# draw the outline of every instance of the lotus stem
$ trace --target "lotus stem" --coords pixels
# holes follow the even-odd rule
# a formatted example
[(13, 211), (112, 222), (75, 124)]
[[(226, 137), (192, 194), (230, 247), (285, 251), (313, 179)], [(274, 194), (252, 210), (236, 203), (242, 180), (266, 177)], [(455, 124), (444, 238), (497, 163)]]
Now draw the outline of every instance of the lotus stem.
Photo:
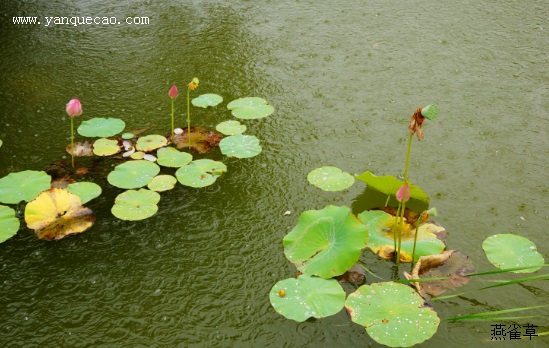
[(191, 89), (188, 85), (187, 92), (187, 127), (188, 125), (187, 134), (189, 150), (191, 149), (190, 130), (191, 121), (190, 118), (190, 93)]
[(175, 126), (174, 115), (174, 103), (175, 99), (172, 99), (171, 102), (171, 138), (172, 143), (174, 143), (174, 130)]
[[(400, 214), (400, 227), (398, 230), (398, 243), (397, 258), (396, 263), (399, 264), (401, 248), (402, 233), (404, 222), (404, 215), (406, 203), (406, 199), (402, 199), (402, 206)], [(408, 173), (409, 163), (411, 151), (412, 141), (414, 133), (410, 131), (408, 142), (406, 159), (405, 163), (404, 180), (404, 187), (406, 187), (408, 182)], [(398, 217), (397, 222), (398, 224)]]
[(416, 223), (416, 227), (414, 237), (414, 241), (412, 253), (412, 269), (413, 269), (415, 262), (415, 252), (416, 248), (417, 238), (419, 227), (419, 226), (422, 221), (423, 214), (422, 213)]
[(71, 162), (73, 169), (74, 167), (74, 122), (72, 117), (70, 117), (71, 123)]

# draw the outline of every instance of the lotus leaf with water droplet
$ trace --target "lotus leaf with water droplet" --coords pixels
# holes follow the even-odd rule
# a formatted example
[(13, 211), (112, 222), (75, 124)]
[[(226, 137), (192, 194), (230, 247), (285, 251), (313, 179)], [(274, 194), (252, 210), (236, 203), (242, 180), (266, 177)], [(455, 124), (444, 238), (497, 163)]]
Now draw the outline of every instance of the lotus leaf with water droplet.
[(155, 163), (144, 160), (133, 160), (121, 164), (115, 167), (115, 168), (107, 177), (107, 179), (110, 184), (123, 189), (130, 189), (139, 188), (147, 185), (160, 171), (160, 167)]
[(136, 221), (145, 219), (154, 215), (158, 210), (157, 204), (160, 199), (160, 195), (156, 192), (145, 189), (140, 189), (138, 190), (128, 190), (118, 195), (115, 200), (115, 203), (111, 210), (113, 215), (122, 220)]
[(262, 150), (259, 139), (255, 136), (238, 134), (239, 135), (233, 135), (222, 139), (219, 145), (222, 153), (229, 157), (244, 158), (250, 158), (258, 155)]
[(85, 204), (91, 200), (99, 196), (103, 192), (100, 186), (92, 182), (77, 182), (68, 185), (66, 187), (68, 191), (80, 197), (82, 204)]
[(165, 147), (167, 148), (162, 148), (157, 151), (158, 158), (157, 163), (162, 166), (179, 168), (188, 164), (192, 161), (192, 155), (186, 152), (182, 152), (172, 147)]
[(93, 147), (93, 153), (98, 156), (110, 156), (120, 152), (121, 148), (119, 145), (117, 140), (104, 138), (100, 138), (94, 142)]
[(0, 179), (0, 202), (8, 204), (16, 204), (22, 201), (30, 201), (37, 197), (39, 193), (50, 188), (51, 181), (51, 177), (43, 171), (37, 171), (27, 170), (25, 171), (11, 173)]
[(233, 116), (242, 119), (256, 119), (263, 118), (270, 115), (274, 112), (274, 108), (270, 105), (268, 105), (266, 100), (258, 97), (244, 97), (246, 98), (241, 98), (231, 101), (227, 106), (228, 109), (232, 111)]
[[(396, 196), (397, 191), (404, 185), (404, 181), (398, 179), (393, 176), (389, 175), (383, 176), (377, 176), (373, 174), (369, 171), (367, 171), (355, 177), (358, 179), (366, 183), (369, 188), (373, 189), (388, 195)], [(429, 197), (419, 187), (414, 185), (408, 181), (409, 186), (410, 190), (410, 199), (415, 199), (429, 204)]]
[(177, 183), (177, 179), (174, 176), (170, 175), (156, 175), (147, 186), (150, 190), (154, 191), (159, 192), (167, 191), (173, 189), (176, 183)]
[(311, 184), (325, 191), (340, 191), (348, 188), (352, 186), (354, 182), (354, 177), (348, 173), (344, 172), (340, 169), (336, 167), (332, 166), (322, 166), (324, 167), (317, 168), (308, 173), (307, 179)]
[(92, 119), (83, 121), (80, 125), (77, 130), (80, 135), (88, 137), (100, 137), (104, 138), (113, 136), (123, 131), (125, 124), (123, 120), (115, 118), (92, 118)]
[(205, 159), (201, 159), (192, 162), (185, 166), (178, 169), (175, 174), (179, 182), (183, 185), (198, 188), (208, 186), (214, 183), (218, 177), (227, 171), (227, 167), (221, 162)]
[(216, 130), (226, 135), (235, 135), (240, 134), (245, 132), (247, 127), (239, 122), (240, 121), (233, 120), (229, 120), (231, 121), (225, 121), (220, 123), (216, 126)]
[(140, 137), (137, 141), (135, 148), (139, 151), (150, 152), (160, 148), (166, 146), (168, 142), (166, 138), (160, 135), (148, 135), (146, 136)]
[(198, 107), (207, 108), (208, 106), (212, 106), (212, 107), (217, 105), (223, 101), (222, 97), (216, 94), (204, 94), (195, 98), (191, 101), (193, 105)]
[(2, 205), (0, 205), (0, 243), (1, 243), (14, 236), (18, 232), (20, 225), (20, 220), (16, 217), (15, 212), (12, 208)]
[[(200, 127), (196, 127), (192, 126), (190, 134), (190, 145), (193, 150), (200, 154), (208, 153), (215, 147), (219, 146), (219, 143), (223, 137), (220, 133), (213, 131)], [(174, 137), (174, 142), (177, 149), (188, 148), (189, 146), (189, 140), (187, 136), (188, 130), (186, 126), (179, 135), (177, 133)]]
[(527, 238), (513, 234), (497, 234), (488, 237), (482, 242), (482, 247), (489, 261), (495, 266), (501, 269), (528, 267), (532, 266), (532, 268), (514, 271), (514, 273), (531, 273), (540, 269), (544, 264), (544, 257), (538, 252), (535, 244)]

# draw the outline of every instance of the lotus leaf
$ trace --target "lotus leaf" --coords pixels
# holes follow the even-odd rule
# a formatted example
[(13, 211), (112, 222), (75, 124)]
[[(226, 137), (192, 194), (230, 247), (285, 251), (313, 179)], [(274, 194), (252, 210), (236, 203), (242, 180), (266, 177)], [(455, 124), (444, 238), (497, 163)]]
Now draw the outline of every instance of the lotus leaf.
[(160, 199), (160, 195), (156, 192), (145, 189), (140, 189), (138, 190), (128, 190), (118, 195), (115, 200), (115, 203), (111, 210), (113, 215), (122, 220), (136, 221), (148, 218), (155, 214), (158, 210), (157, 204)]
[(145, 154), (145, 153), (141, 151), (137, 151), (130, 154), (130, 158), (136, 160), (142, 160), (144, 158)]
[(250, 135), (245, 135), (239, 134), (223, 138), (219, 144), (222, 153), (230, 157), (243, 158), (248, 158), (253, 157), (259, 154), (262, 150), (257, 137)]
[(392, 347), (408, 347), (422, 342), (430, 338), (436, 333), (440, 320), (435, 311), (424, 305), (424, 300), (409, 286), (392, 282), (384, 282), (361, 286), (347, 297), (345, 306), (351, 317), (352, 321), (365, 327), (367, 332), (376, 342)]
[(118, 141), (116, 140), (104, 138), (99, 138), (101, 139), (96, 140), (93, 145), (93, 153), (98, 156), (110, 156), (120, 152), (122, 148), (118, 145)]
[(34, 229), (38, 238), (47, 240), (60, 239), (68, 235), (73, 234), (80, 233), (92, 226), (95, 220), (95, 216), (91, 210), (82, 206), (79, 196), (70, 193), (67, 189), (53, 188), (43, 192), (35, 199), (27, 204), (25, 210), (25, 218), (28, 228)]
[(24, 171), (11, 173), (0, 179), (0, 202), (8, 204), (16, 204), (22, 201), (30, 201), (37, 197), (41, 192), (50, 188), (51, 177), (43, 171), (37, 171), (28, 170)]
[(186, 165), (192, 161), (192, 155), (188, 153), (180, 151), (172, 147), (165, 147), (167, 148), (162, 148), (157, 151), (158, 161), (157, 159), (158, 164), (167, 167), (174, 167), (178, 168)]
[(538, 252), (535, 244), (527, 238), (513, 234), (498, 234), (487, 237), (481, 245), (489, 261), (495, 266), (501, 269), (515, 268), (532, 266), (532, 268), (515, 271), (513, 273), (530, 273), (539, 270), (544, 264), (544, 257)]
[(304, 275), (300, 275), (297, 279), (291, 278), (280, 281), (274, 285), (270, 292), (270, 302), (276, 311), (287, 318), (300, 322), (302, 322), (311, 317), (318, 318), (326, 317), (337, 313), (343, 308), (345, 301), (345, 293), (341, 286), (336, 280), (332, 279), (327, 280), (321, 278)]
[(77, 130), (80, 135), (88, 137), (100, 137), (104, 138), (113, 136), (121, 132), (125, 127), (125, 123), (121, 119), (113, 118), (92, 118), (92, 119), (84, 121), (80, 125)]
[(227, 108), (232, 111), (233, 116), (242, 119), (254, 119), (263, 118), (270, 115), (274, 112), (274, 108), (270, 105), (268, 105), (266, 100), (256, 97), (247, 97), (243, 98), (237, 99), (228, 104)]
[(6, 206), (0, 205), (0, 243), (1, 243), (12, 237), (16, 234), (19, 229), (20, 225), (19, 219), (16, 217), (15, 212), (12, 208)]
[(233, 120), (229, 121), (226, 121), (222, 122), (216, 126), (216, 130), (226, 135), (235, 135), (243, 133), (246, 130), (247, 126), (242, 124), (238, 121)]
[[(393, 258), (395, 252), (394, 248), (393, 227), (395, 223), (396, 217), (383, 211), (375, 210), (363, 212), (357, 216), (367, 227), (370, 238), (368, 246), (372, 251), (382, 258), (389, 259)], [(422, 256), (440, 254), (446, 247), (445, 243), (438, 238), (445, 234), (444, 228), (431, 222), (425, 222), (419, 225), (415, 255), (415, 262)], [(416, 228), (405, 220), (403, 225), (400, 262), (411, 262), (414, 240), (414, 236)]]
[(140, 188), (148, 184), (152, 179), (155, 176), (160, 172), (160, 168), (157, 164), (144, 160), (136, 160), (132, 161), (126, 162), (115, 167), (115, 169), (106, 177), (109, 183), (119, 188), (128, 189)]
[(129, 140), (134, 138), (135, 136), (134, 134), (129, 132), (126, 132), (121, 135), (122, 139), (124, 139)]
[(179, 182), (184, 185), (194, 187), (196, 188), (203, 187), (213, 184), (220, 175), (227, 171), (227, 167), (221, 162), (205, 159), (201, 159), (192, 162), (188, 165), (178, 169), (175, 174)]
[(365, 226), (353, 215), (348, 207), (338, 207), (330, 205), (320, 210), (311, 210), (303, 212), (299, 218), (297, 224), (292, 231), (283, 238), (284, 251), (287, 259), (294, 263), (300, 272), (310, 275), (316, 275), (323, 278), (329, 278), (343, 274), (357, 262), (368, 241), (368, 233)]
[(177, 183), (177, 179), (174, 177), (170, 175), (156, 175), (151, 181), (148, 185), (148, 188), (153, 191), (160, 192), (161, 192), (173, 189), (176, 183)]
[[(190, 138), (190, 144), (192, 149), (198, 153), (202, 154), (210, 152), (213, 148), (218, 146), (220, 141), (223, 137), (221, 134), (201, 127), (191, 127)], [(189, 140), (187, 134), (188, 130), (185, 126), (185, 129), (183, 129), (181, 134), (176, 134), (174, 137), (174, 142), (177, 149), (189, 147)]]
[(421, 112), (422, 116), (423, 116), (430, 120), (435, 120), (438, 116), (439, 111), (436, 105), (434, 104), (432, 104), (422, 108)]
[(352, 186), (354, 182), (354, 177), (348, 173), (344, 172), (340, 169), (336, 167), (330, 166), (324, 166), (310, 171), (307, 177), (308, 181), (313, 185), (325, 191), (340, 191), (348, 188)]
[[(389, 175), (383, 176), (379, 176), (373, 175), (369, 170), (355, 177), (358, 179), (366, 183), (368, 187), (381, 192), (387, 195), (395, 196), (398, 189), (404, 185), (404, 181), (399, 180), (393, 176)], [(429, 204), (429, 197), (419, 187), (414, 185), (410, 182), (408, 182), (410, 189), (410, 198), (422, 201)]]
[(146, 135), (148, 136), (141, 137), (137, 140), (136, 147), (137, 151), (149, 152), (153, 151), (162, 147), (166, 146), (168, 142), (166, 138), (160, 135)]
[(223, 98), (220, 96), (216, 94), (204, 94), (192, 99), (192, 104), (195, 106), (199, 107), (206, 108), (209, 106), (215, 106), (222, 102)]
[(67, 153), (72, 155), (73, 151), (74, 152), (74, 156), (78, 157), (87, 156), (92, 156), (94, 155), (92, 145), (90, 142), (86, 141), (84, 142), (78, 142), (73, 144), (72, 151), (71, 148), (71, 144), (66, 145), (66, 151)]
[(68, 191), (80, 197), (82, 204), (85, 204), (91, 200), (99, 196), (103, 192), (100, 186), (92, 182), (77, 182), (68, 185), (66, 187)]
[(0, 138), (0, 148), (3, 144), (3, 142)]

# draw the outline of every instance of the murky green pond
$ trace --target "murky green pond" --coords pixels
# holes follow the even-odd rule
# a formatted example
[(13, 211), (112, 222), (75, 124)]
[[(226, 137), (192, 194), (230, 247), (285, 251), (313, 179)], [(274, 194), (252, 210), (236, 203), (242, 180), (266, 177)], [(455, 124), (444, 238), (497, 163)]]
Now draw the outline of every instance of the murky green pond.
[[(478, 271), (493, 270), (480, 245), (485, 238), (496, 233), (517, 233), (534, 241), (545, 258), (549, 259), (548, 232), (549, 82), (549, 10), (546, 1), (299, 1), (125, 1), (87, 0), (31, 1), (9, 0), (0, 4), (0, 140), (0, 177), (25, 169), (41, 170), (62, 157), (70, 135), (64, 105), (75, 96), (83, 102), (84, 113), (76, 122), (95, 117), (121, 117), (129, 129), (148, 127), (170, 129), (170, 103), (167, 93), (173, 83), (183, 86), (195, 76), (202, 82), (195, 94), (218, 93), (225, 101), (216, 109), (193, 109), (193, 122), (209, 128), (231, 117), (225, 106), (228, 101), (245, 96), (261, 96), (276, 108), (274, 116), (247, 122), (248, 133), (261, 138), (263, 153), (248, 160), (225, 159), (218, 149), (211, 158), (224, 160), (230, 170), (213, 185), (202, 190), (179, 186), (161, 196), (158, 214), (139, 223), (116, 220), (109, 211), (119, 190), (98, 178), (105, 194), (87, 204), (97, 215), (97, 223), (85, 233), (54, 242), (38, 241), (24, 225), (16, 236), (0, 245), (0, 343), (1, 347), (366, 347), (378, 345), (342, 311), (333, 317), (297, 323), (278, 315), (269, 303), (268, 292), (277, 281), (296, 275), (283, 253), (282, 238), (294, 227), (301, 212), (330, 204), (351, 206), (366, 187), (362, 182), (341, 193), (325, 193), (306, 182), (307, 172), (322, 165), (332, 165), (357, 174), (370, 170), (379, 175), (403, 175), (408, 120), (416, 108), (435, 102), (441, 110), (440, 118), (424, 126), (425, 140), (413, 144), (410, 179), (424, 189), (439, 212), (438, 220), (449, 232), (449, 245), (471, 257)], [(441, 318), (493, 310), (548, 304), (549, 283), (536, 280), (523, 284), (475, 292), (433, 303)], [(451, 323), (443, 320), (435, 336), (422, 346), (482, 346), (490, 342), (493, 322)], [(120, 25), (48, 25), (44, 17), (83, 16), (118, 17)], [(390, 280), (392, 265), (365, 252), (362, 260), (379, 276)], [(503, 321), (505, 325), (533, 323), (540, 332), (549, 331), (549, 318), (543, 309), (536, 318)], [(39, 16), (40, 25), (14, 25), (12, 16)], [(126, 25), (125, 17), (150, 17), (149, 25)], [(549, 343), (547, 336), (517, 343), (541, 348)], [(490, 285), (486, 280), (475, 279), (464, 290)], [(176, 121), (183, 126), (185, 105), (180, 101)], [(367, 275), (368, 284), (378, 280)]]

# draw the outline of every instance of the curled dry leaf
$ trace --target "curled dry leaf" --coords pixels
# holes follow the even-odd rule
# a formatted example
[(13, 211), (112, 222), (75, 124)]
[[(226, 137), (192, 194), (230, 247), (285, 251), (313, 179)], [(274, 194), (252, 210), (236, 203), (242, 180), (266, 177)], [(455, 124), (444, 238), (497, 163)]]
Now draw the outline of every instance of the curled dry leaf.
[[(193, 150), (200, 154), (208, 153), (215, 147), (219, 146), (221, 139), (223, 139), (223, 135), (217, 132), (213, 131), (200, 127), (196, 127), (192, 126), (190, 134), (190, 145)], [(174, 135), (174, 142), (177, 149), (181, 149), (189, 146), (188, 132), (186, 127), (181, 134)]]

